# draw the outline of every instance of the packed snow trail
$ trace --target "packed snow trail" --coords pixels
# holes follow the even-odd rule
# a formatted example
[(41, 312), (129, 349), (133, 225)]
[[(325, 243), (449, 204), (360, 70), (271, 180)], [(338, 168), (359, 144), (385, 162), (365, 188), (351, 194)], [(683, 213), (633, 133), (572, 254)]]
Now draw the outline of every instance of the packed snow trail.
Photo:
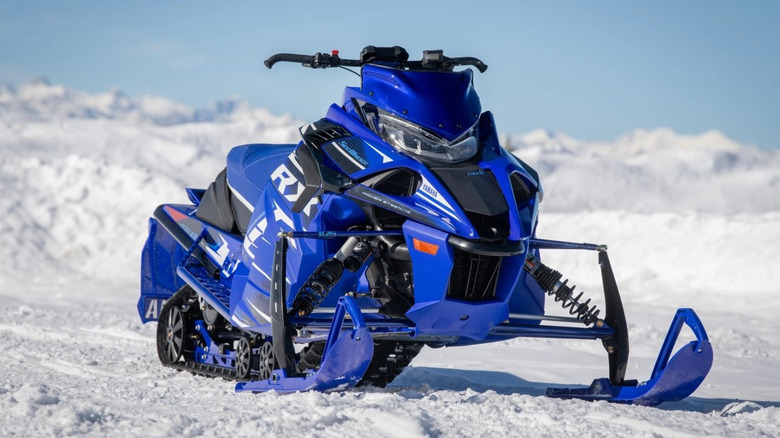
[[(713, 336), (714, 343), (721, 346), (713, 373), (693, 398), (655, 408), (550, 399), (541, 395), (548, 383), (576, 383), (603, 374), (606, 364), (598, 346), (588, 342), (522, 339), (485, 346), (439, 350), (426, 349), (404, 373), (386, 390), (353, 390), (342, 393), (234, 394), (232, 382), (195, 376), (160, 367), (154, 345), (155, 324), (142, 326), (132, 310), (134, 287), (83, 280), (57, 286), (59, 298), (44, 299), (51, 288), (39, 284), (23, 295), (4, 288), (0, 317), (1, 347), (9, 359), (1, 365), (3, 380), (0, 390), (3, 435), (36, 436), (90, 435), (95, 436), (255, 436), (260, 433), (272, 436), (383, 436), (394, 437), (439, 436), (777, 436), (780, 432), (780, 402), (735, 401), (731, 392), (737, 388), (743, 396), (779, 400), (774, 373), (780, 360), (764, 357), (731, 361), (729, 340)], [(647, 372), (652, 363), (630, 368), (630, 374)], [(83, 295), (101, 296), (97, 302), (84, 301)], [(647, 341), (649, 336), (635, 336), (635, 345)], [(728, 372), (740, 368), (750, 374)]]

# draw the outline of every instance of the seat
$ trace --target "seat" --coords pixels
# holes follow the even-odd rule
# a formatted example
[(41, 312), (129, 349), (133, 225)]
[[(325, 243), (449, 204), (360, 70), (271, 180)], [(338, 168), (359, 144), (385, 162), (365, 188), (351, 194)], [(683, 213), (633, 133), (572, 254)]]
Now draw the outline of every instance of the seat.
[(254, 208), (261, 196), (263, 188), (269, 180), (271, 174), (296, 148), (297, 144), (249, 144), (233, 148), (229, 153), (227, 159), (227, 180), (231, 190), (243, 205), (253, 212)]

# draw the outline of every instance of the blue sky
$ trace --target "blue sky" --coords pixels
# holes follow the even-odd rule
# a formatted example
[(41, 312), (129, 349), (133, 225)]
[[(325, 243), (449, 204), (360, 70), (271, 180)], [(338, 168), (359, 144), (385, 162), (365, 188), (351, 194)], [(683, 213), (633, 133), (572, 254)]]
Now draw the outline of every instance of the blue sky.
[(487, 72), (474, 78), (485, 108), (494, 111), (501, 132), (520, 133), (539, 128), (561, 131), (582, 139), (610, 139), (638, 128), (668, 127), (685, 134), (717, 129), (738, 140), (780, 149), (780, 2), (688, 1), (627, 2), (609, 1), (440, 1), (323, 2), (79, 1), (0, 2), (0, 80), (19, 82), (37, 76), (81, 90), (97, 92), (116, 87), (131, 95), (158, 94), (199, 107), (229, 95), (238, 95), (258, 106), (311, 121), (320, 117), (330, 103), (340, 100), (343, 85), (357, 85), (356, 76), (339, 70), (309, 70), (289, 63), (267, 71), (261, 61), (275, 52), (311, 53), (339, 49), (343, 57), (356, 57), (363, 45), (401, 45), (417, 58), (424, 49), (444, 49), (449, 56), (478, 56), (490, 66)]

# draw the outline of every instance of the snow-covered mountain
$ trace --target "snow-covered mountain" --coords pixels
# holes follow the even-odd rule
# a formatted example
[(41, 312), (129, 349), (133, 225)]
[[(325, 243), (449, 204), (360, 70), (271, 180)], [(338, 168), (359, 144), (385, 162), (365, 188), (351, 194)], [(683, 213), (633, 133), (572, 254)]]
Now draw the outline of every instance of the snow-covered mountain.
[[(690, 136), (666, 130), (636, 131), (612, 141), (584, 141), (539, 130), (508, 139), (515, 153), (538, 170), (545, 190), (539, 231), (541, 237), (609, 244), (633, 338), (629, 378), (647, 378), (675, 307), (694, 307), (702, 318), (715, 348), (715, 364), (705, 383), (690, 399), (658, 409), (547, 399), (542, 396), (546, 384), (585, 384), (606, 374), (606, 360), (600, 344), (581, 341), (523, 339), (460, 349), (426, 349), (388, 389), (329, 394), (235, 395), (229, 382), (199, 378), (159, 367), (154, 346), (154, 325), (141, 325), (134, 307), (138, 294), (138, 269), (148, 216), (160, 202), (186, 202), (184, 187), (205, 187), (224, 165), (224, 156), (235, 144), (296, 142), (301, 121), (255, 108), (235, 97), (200, 110), (159, 97), (131, 97), (116, 90), (92, 95), (40, 80), (18, 85), (0, 83), (0, 348), (8, 358), (0, 366), (0, 435), (247, 436), (258, 434), (320, 436), (556, 436), (587, 435), (688, 436), (702, 434), (728, 436), (780, 436), (780, 362), (777, 311), (780, 307), (780, 178), (780, 154), (737, 142), (716, 131)], [(593, 254), (544, 252), (545, 259), (598, 300), (598, 268)]]
[(198, 109), (161, 97), (151, 96), (131, 97), (116, 89), (104, 93), (92, 94), (76, 91), (60, 85), (53, 85), (45, 78), (38, 78), (19, 85), (0, 82), (0, 112), (3, 116), (14, 115), (29, 119), (73, 118), (122, 120), (135, 123), (146, 122), (161, 125), (171, 125), (196, 122), (209, 122), (247, 119), (260, 120), (281, 120), (290, 121), (290, 117), (284, 118), (274, 117), (268, 110), (251, 107), (248, 103), (235, 96), (218, 101), (207, 107)]
[(563, 134), (554, 134), (544, 130), (539, 130), (511, 138), (510, 145), (517, 155), (535, 167), (542, 177), (543, 187), (552, 194), (545, 201), (547, 211), (620, 210), (648, 213), (662, 211), (690, 211), (716, 213), (764, 212), (780, 210), (780, 150), (768, 150), (740, 143), (717, 131), (710, 131), (695, 135), (681, 135), (667, 129), (637, 130), (612, 141), (582, 141)]

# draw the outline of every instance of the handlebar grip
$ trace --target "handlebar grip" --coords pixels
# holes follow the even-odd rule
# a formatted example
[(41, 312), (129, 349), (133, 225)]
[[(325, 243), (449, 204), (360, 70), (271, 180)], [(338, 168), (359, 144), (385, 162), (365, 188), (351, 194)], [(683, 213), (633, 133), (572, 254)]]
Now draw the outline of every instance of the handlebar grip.
[(264, 61), (265, 66), (270, 69), (278, 62), (292, 62), (304, 64), (312, 64), (314, 57), (309, 55), (304, 55), (283, 53), (279, 53), (273, 55)]
[(480, 73), (484, 73), (487, 70), (488, 66), (483, 62), (477, 58), (471, 57), (459, 57), (455, 58), (450, 58), (450, 61), (454, 61), (458, 65), (470, 65), (476, 67)]

